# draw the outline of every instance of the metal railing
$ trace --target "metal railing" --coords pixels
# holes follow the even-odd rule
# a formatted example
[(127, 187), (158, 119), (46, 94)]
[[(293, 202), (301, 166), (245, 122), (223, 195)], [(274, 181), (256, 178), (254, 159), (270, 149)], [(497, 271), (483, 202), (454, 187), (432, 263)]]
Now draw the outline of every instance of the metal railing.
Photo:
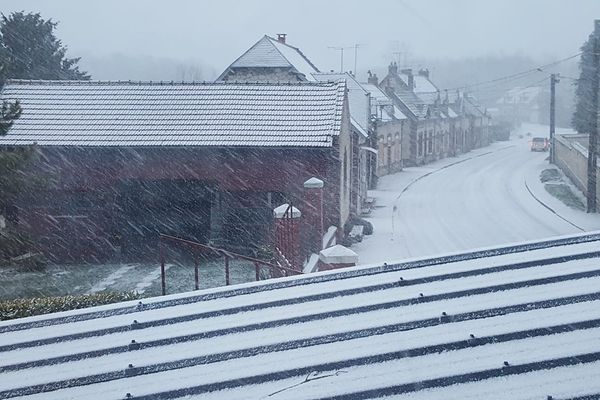
[(216, 255), (224, 258), (225, 280), (225, 286), (230, 285), (230, 260), (234, 259), (247, 261), (254, 264), (256, 281), (260, 281), (260, 271), (262, 267), (268, 268), (272, 277), (298, 275), (302, 274), (302, 272), (285, 266), (275, 264), (270, 262), (239, 254), (219, 248), (203, 244), (193, 241), (165, 234), (159, 234), (159, 251), (161, 271), (161, 287), (162, 295), (166, 295), (165, 247), (167, 243), (176, 243), (189, 248), (192, 253), (194, 260), (194, 272), (195, 290), (199, 290), (200, 277), (199, 264), (199, 255)]

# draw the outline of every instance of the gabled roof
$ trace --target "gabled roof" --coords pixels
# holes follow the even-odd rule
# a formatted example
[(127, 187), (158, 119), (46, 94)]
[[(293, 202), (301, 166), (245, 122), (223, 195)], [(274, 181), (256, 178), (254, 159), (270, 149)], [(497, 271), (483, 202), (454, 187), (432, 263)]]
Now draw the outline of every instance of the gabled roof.
[(371, 104), (371, 113), (385, 122), (396, 119), (401, 120), (407, 119), (406, 115), (396, 106), (394, 104), (392, 100), (376, 85), (367, 83), (360, 83), (370, 94), (372, 99)]
[[(414, 92), (418, 94), (422, 93), (427, 94), (436, 94), (439, 90), (437, 86), (427, 77), (416, 73), (418, 74), (413, 74)], [(400, 73), (399, 76), (408, 87), (408, 74)]]
[(316, 73), (312, 76), (319, 81), (334, 81), (342, 79), (346, 81), (348, 92), (348, 99), (351, 116), (355, 123), (359, 125), (360, 130), (368, 132), (370, 120), (369, 99), (369, 93), (353, 76), (348, 73)]
[(427, 114), (427, 104), (418, 95), (411, 91), (399, 90), (395, 90), (394, 94), (410, 111), (416, 118), (425, 118)]
[(346, 83), (342, 82), (306, 82), (291, 84), (251, 83), (177, 83), (66, 81), (8, 81), (1, 94), (1, 100), (20, 100), (23, 111), (22, 115), (14, 124), (7, 135), (0, 137), (0, 145), (11, 146), (37, 144), (41, 146), (234, 146), (327, 147), (332, 145), (332, 138), (340, 133)]
[(600, 234), (593, 233), (428, 258), (300, 276), (147, 299), (22, 319), (0, 322), (0, 398), (71, 399), (314, 399), (318, 398), (357, 399), (388, 397), (396, 399), (484, 399), (488, 400), (565, 398), (591, 399), (600, 397)]
[(464, 111), (469, 114), (480, 117), (485, 117), (487, 116), (485, 112), (486, 111), (483, 111), (475, 98), (469, 95), (465, 94), (463, 97), (464, 101), (463, 100)]
[(316, 81), (311, 74), (320, 72), (314, 64), (297, 48), (281, 42), (269, 36), (266, 35), (255, 44), (231, 64), (221, 75), (217, 80), (221, 80), (227, 74), (229, 70), (234, 70), (240, 68), (288, 68), (305, 80), (310, 81)]

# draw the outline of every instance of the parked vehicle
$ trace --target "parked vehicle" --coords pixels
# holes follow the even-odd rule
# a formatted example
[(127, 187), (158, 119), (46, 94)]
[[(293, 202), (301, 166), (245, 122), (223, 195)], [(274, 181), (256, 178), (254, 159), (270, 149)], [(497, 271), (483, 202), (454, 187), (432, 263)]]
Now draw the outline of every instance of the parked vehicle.
[(531, 151), (548, 151), (549, 149), (549, 142), (547, 138), (535, 137), (534, 137), (531, 142), (531, 148), (530, 146)]

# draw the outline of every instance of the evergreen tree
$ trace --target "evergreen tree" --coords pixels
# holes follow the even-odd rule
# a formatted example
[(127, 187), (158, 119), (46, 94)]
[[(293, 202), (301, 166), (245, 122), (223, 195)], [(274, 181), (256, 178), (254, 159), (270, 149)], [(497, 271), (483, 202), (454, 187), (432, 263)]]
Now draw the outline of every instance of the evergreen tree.
[(19, 118), (22, 110), (19, 101), (11, 102), (3, 101), (0, 110), (0, 136), (5, 135), (13, 124), (15, 119)]
[(77, 63), (81, 58), (66, 58), (67, 49), (54, 34), (57, 23), (51, 20), (44, 20), (39, 13), (31, 13), (15, 12), (7, 16), (1, 13), (0, 24), (0, 63), (2, 67), (0, 73), (0, 84), (6, 79), (12, 78), (17, 79), (80, 79), (86, 80), (91, 77), (78, 69)]
[(591, 133), (596, 132), (596, 119), (597, 111), (594, 106), (597, 94), (596, 92), (594, 75), (597, 73), (595, 69), (594, 60), (594, 36), (593, 33), (581, 48), (582, 53), (579, 66), (580, 70), (580, 76), (576, 83), (576, 108), (572, 118), (573, 127), (580, 133)]

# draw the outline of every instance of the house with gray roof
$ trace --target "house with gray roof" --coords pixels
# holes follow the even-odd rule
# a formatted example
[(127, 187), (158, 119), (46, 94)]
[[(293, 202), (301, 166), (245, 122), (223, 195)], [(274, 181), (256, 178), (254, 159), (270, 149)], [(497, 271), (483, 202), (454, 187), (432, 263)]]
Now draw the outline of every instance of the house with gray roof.
[(312, 74), (320, 72), (314, 64), (297, 48), (286, 43), (286, 34), (279, 34), (277, 39), (265, 35), (238, 58), (222, 72), (216, 81), (257, 82), (262, 81), (275, 82), (317, 81)]
[(369, 71), (369, 75), (368, 82), (362, 85), (372, 95), (372, 104), (371, 111), (372, 119), (376, 128), (378, 156), (377, 175), (381, 176), (392, 173), (401, 171), (404, 165), (402, 144), (404, 136), (409, 135), (409, 121), (405, 114), (394, 104), (393, 100), (380, 89), (377, 85), (377, 77)]
[(319, 81), (327, 81), (343, 79), (346, 81), (348, 92), (348, 98), (352, 129), (353, 133), (352, 138), (353, 147), (352, 194), (352, 207), (356, 215), (360, 215), (367, 199), (367, 192), (368, 188), (372, 188), (375, 182), (371, 182), (377, 162), (377, 156), (375, 148), (375, 131), (371, 119), (371, 107), (372, 99), (369, 92), (349, 73), (333, 73), (316, 73), (312, 76)]
[(439, 89), (431, 80), (427, 69), (421, 69), (415, 75), (411, 69), (403, 69), (399, 71), (396, 63), (391, 63), (388, 69), (388, 73), (378, 85), (408, 117), (411, 132), (405, 136), (403, 158), (408, 165), (417, 165), (448, 156), (452, 156), (489, 143), (489, 135), (488, 131), (489, 119), (483, 111), (476, 105), (472, 99), (467, 99), (464, 94), (446, 92), (442, 95)]
[(40, 155), (28, 174), (47, 177), (48, 184), (34, 193), (23, 193), (18, 205), (20, 222), (50, 256), (58, 260), (107, 259), (116, 248), (131, 256), (150, 254), (155, 258), (158, 233), (168, 233), (224, 247), (249, 250), (267, 242), (274, 207), (301, 198), (304, 182), (313, 176), (323, 181), (325, 224), (341, 227), (347, 222), (350, 212), (351, 129), (345, 82), (247, 83), (102, 82), (96, 81), (8, 81), (1, 93), (1, 101), (20, 101), (23, 112), (5, 136), (0, 137), (0, 148), (5, 150), (34, 145)]
[(351, 186), (351, 215), (360, 215), (366, 198), (371, 174), (368, 172), (375, 163), (375, 155), (367, 155), (364, 151), (373, 151), (372, 145), (368, 143), (371, 129), (369, 115), (368, 94), (350, 74), (321, 73), (317, 67), (306, 57), (299, 48), (289, 45), (285, 34), (278, 34), (277, 39), (266, 35), (235, 60), (219, 77), (216, 81), (239, 82), (308, 82), (345, 80), (347, 84), (351, 131), (351, 162), (352, 168), (350, 172)]

